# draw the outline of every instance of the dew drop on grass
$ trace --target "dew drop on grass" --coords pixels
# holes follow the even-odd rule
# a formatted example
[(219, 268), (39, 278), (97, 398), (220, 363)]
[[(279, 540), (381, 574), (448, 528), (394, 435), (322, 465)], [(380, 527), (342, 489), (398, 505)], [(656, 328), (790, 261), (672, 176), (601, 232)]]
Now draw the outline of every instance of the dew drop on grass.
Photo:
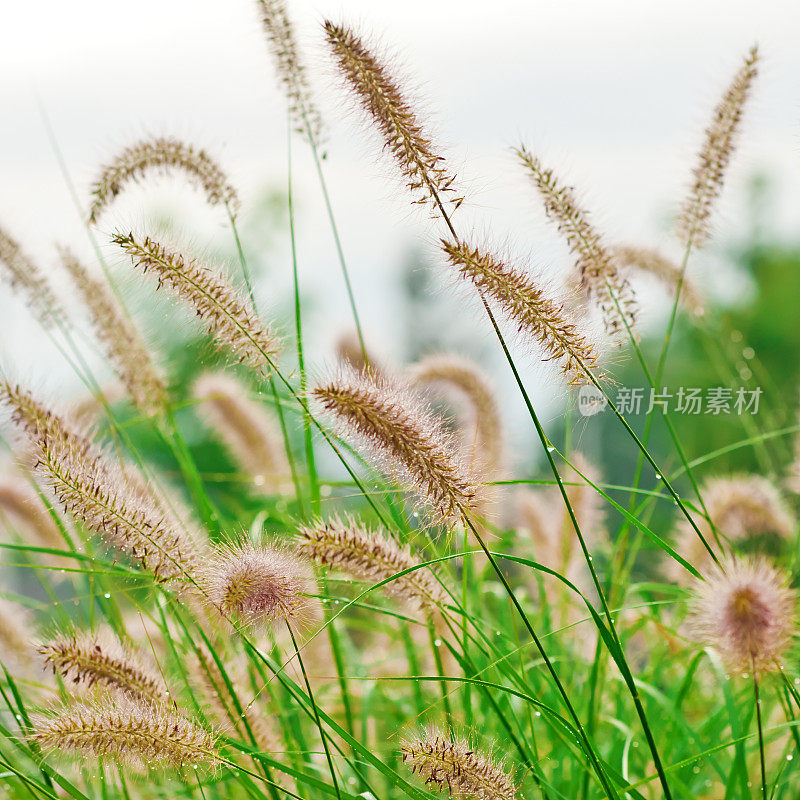
[(440, 647), (442, 644), (442, 640), (438, 638), (434, 640), (434, 644), (436, 647)]
[(104, 594), (104, 598), (109, 599), (110, 599), (111, 595), (111, 594), (107, 592), (105, 593)]

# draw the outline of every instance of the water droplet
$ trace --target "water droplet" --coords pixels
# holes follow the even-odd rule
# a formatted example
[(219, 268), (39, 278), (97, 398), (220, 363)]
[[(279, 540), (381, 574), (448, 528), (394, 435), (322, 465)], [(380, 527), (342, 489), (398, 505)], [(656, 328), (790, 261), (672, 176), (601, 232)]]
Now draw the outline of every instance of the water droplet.
[(434, 644), (436, 647), (440, 647), (442, 644), (442, 640), (438, 638), (434, 640)]
[(792, 754), (788, 754), (786, 757), (787, 762), (788, 761), (792, 761), (793, 760), (793, 756)]
[(104, 598), (109, 599), (110, 599), (111, 595), (111, 594), (107, 592), (105, 593), (104, 594)]

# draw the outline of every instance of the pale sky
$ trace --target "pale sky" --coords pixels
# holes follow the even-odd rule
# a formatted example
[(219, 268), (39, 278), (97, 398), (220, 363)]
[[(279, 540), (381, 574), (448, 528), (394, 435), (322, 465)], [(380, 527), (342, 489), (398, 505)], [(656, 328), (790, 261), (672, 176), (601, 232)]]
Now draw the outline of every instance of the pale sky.
[[(565, 256), (507, 150), (522, 139), (574, 185), (608, 238), (670, 247), (662, 222), (680, 201), (708, 113), (749, 46), (757, 40), (765, 61), (717, 219), (720, 242), (740, 228), (744, 180), (756, 170), (768, 170), (778, 181), (780, 207), (774, 224), (788, 237), (800, 228), (800, 50), (797, 46), (800, 12), (796, 3), (675, 0), (669, 3), (623, 1), (411, 0), (288, 0), (330, 132), (327, 174), (344, 244), (369, 336), (390, 353), (394, 334), (391, 279), (401, 255), (415, 240), (430, 245), (436, 232), (424, 216), (409, 210), (407, 197), (357, 118), (348, 113), (321, 43), (320, 23), (327, 15), (376, 34), (402, 57), (402, 72), (420, 96), (433, 129), (469, 191), (464, 222), (529, 254), (542, 267), (566, 265)], [(82, 199), (99, 163), (145, 132), (173, 133), (211, 149), (230, 173), (248, 206), (264, 187), (286, 185), (286, 112), (251, 0), (88, 0), (20, 2), (2, 1), (0, 32), (0, 220), (43, 264), (52, 265), (52, 242), (67, 241), (90, 254), (42, 124), (37, 95), (46, 109)], [(316, 335), (321, 343), (347, 324), (345, 298), (308, 153), (300, 139), (294, 141), (299, 250), (303, 285), (323, 296)], [(2, 296), (0, 310), (4, 315), (3, 364), (29, 360), (39, 346), (14, 303)], [(218, 215), (187, 216), (193, 240), (212, 247), (229, 235)], [(139, 209), (153, 194), (135, 191), (101, 226), (101, 234), (141, 218)], [(277, 243), (274, 284), (261, 290), (278, 294), (288, 285), (288, 246)]]

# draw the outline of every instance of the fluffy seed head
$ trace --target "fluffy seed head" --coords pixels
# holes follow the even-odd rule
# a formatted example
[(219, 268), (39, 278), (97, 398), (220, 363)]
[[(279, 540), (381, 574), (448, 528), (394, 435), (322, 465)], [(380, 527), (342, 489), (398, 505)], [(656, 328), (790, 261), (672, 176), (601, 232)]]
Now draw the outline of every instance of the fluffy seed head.
[[(442, 157), (437, 153), (417, 114), (406, 99), (400, 87), (387, 68), (362, 39), (345, 26), (326, 21), (324, 25), (327, 40), (339, 70), (369, 120), (376, 125), (382, 136), (385, 148), (395, 160), (413, 192), (418, 193), (421, 203), (442, 203), (453, 190), (454, 177), (445, 168)], [(461, 200), (451, 201), (457, 206)]]
[(412, 772), (424, 777), (426, 785), (439, 791), (446, 790), (451, 798), (475, 798), (479, 800), (516, 800), (518, 787), (511, 774), (505, 771), (501, 765), (488, 756), (472, 748), (466, 739), (455, 739), (435, 729), (429, 729), (420, 736), (402, 744), (402, 759)]
[(547, 354), (546, 359), (555, 361), (572, 386), (588, 382), (587, 372), (596, 367), (597, 355), (593, 346), (568, 319), (562, 306), (546, 296), (545, 292), (520, 271), (510, 267), (494, 256), (462, 242), (442, 241), (442, 247), (449, 261), (458, 271), (461, 277), (473, 283), (481, 293), (491, 299), (517, 327), (520, 333), (533, 337)]
[[(409, 547), (401, 547), (382, 531), (369, 529), (348, 518), (333, 518), (324, 522), (320, 520), (310, 525), (299, 527), (297, 549), (312, 561), (320, 565), (339, 570), (359, 580), (375, 583), (391, 578), (401, 572), (420, 564), (419, 560), (411, 554)], [(381, 587), (389, 594), (414, 604), (424, 610), (447, 601), (447, 595), (429, 568), (423, 567), (393, 580)]]
[(67, 680), (90, 687), (97, 685), (112, 689), (136, 700), (148, 703), (158, 704), (167, 700), (166, 687), (157, 672), (145, 663), (141, 654), (134, 654), (130, 648), (121, 642), (111, 630), (106, 628), (95, 634), (87, 632), (77, 632), (70, 635), (60, 635), (38, 646), (37, 651), (44, 659), (45, 663)]
[(13, 289), (25, 295), (27, 302), (43, 325), (51, 327), (59, 323), (65, 316), (50, 286), (38, 268), (22, 249), (18, 242), (0, 227), (0, 264), (5, 270), (8, 281)]
[(470, 408), (472, 420), (464, 420), (461, 425), (463, 443), (472, 453), (470, 464), (479, 474), (484, 473), (493, 478), (503, 462), (503, 434), (498, 403), (489, 380), (477, 364), (469, 359), (451, 354), (439, 354), (426, 357), (411, 368), (410, 375), (412, 381), (425, 386), (440, 387), (459, 396), (457, 399), (465, 399)]
[(226, 617), (233, 617), (249, 625), (257, 625), (281, 620), (291, 622), (301, 616), (307, 604), (304, 594), (309, 578), (308, 569), (287, 551), (272, 547), (242, 542), (220, 548), (204, 570), (199, 581), (211, 603)]
[(25, 433), (34, 445), (44, 438), (63, 448), (68, 448), (81, 456), (88, 462), (94, 461), (98, 456), (98, 451), (81, 429), (65, 416), (57, 413), (38, 400), (28, 391), (8, 381), (1, 381), (0, 386), (0, 402), (10, 409), (12, 421)]
[(151, 270), (156, 274), (159, 286), (165, 285), (177, 296), (192, 308), (206, 323), (217, 344), (232, 351), (244, 362), (260, 373), (266, 373), (270, 370), (269, 362), (277, 353), (276, 337), (248, 311), (242, 297), (215, 272), (147, 237), (140, 238), (130, 234), (116, 233), (112, 239), (132, 258), (134, 264), (144, 272)]
[[(617, 246), (612, 251), (614, 257), (622, 268), (630, 268), (651, 274), (672, 289), (676, 289), (681, 276), (681, 269), (672, 261), (653, 249), (641, 247)], [(704, 304), (703, 299), (697, 289), (684, 273), (681, 285), (680, 300), (693, 315), (698, 317), (704, 315)]]
[(190, 181), (204, 192), (209, 205), (226, 205), (233, 214), (238, 204), (236, 192), (217, 163), (204, 150), (170, 137), (154, 137), (139, 141), (126, 148), (112, 161), (102, 168), (100, 175), (92, 187), (92, 200), (90, 209), (89, 222), (93, 224), (130, 182), (137, 182), (152, 173), (168, 175), (177, 172), (184, 174)]
[(194, 387), (194, 397), (202, 402), (197, 408), (199, 413), (220, 436), (235, 459), (247, 473), (252, 476), (255, 484), (269, 493), (278, 493), (286, 483), (290, 473), (282, 437), (263, 406), (248, 397), (246, 388), (236, 380), (221, 373), (206, 373), (197, 380)]
[(475, 508), (477, 491), (466, 475), (451, 442), (430, 410), (418, 399), (387, 379), (364, 372), (359, 375), (345, 374), (317, 387), (313, 392), (325, 410), (335, 417), (344, 434), (359, 439), (391, 473), (397, 472), (401, 480), (427, 500), (437, 517), (443, 520), (465, 518)]
[(583, 288), (601, 309), (607, 331), (611, 334), (623, 333), (635, 324), (636, 310), (635, 295), (629, 283), (619, 272), (613, 254), (605, 245), (596, 229), (589, 221), (588, 213), (580, 207), (572, 187), (560, 184), (552, 170), (544, 167), (540, 161), (522, 146), (515, 151), (542, 197), (547, 215), (555, 222), (575, 257)]
[(52, 488), (58, 501), (65, 510), (112, 546), (120, 549), (142, 564), (159, 581), (174, 579), (185, 582), (193, 574), (200, 560), (197, 545), (184, 533), (175, 529), (157, 504), (142, 494), (140, 484), (128, 482), (124, 472), (115, 468), (111, 462), (98, 453), (90, 457), (69, 442), (63, 442), (45, 435), (34, 442), (38, 459), (37, 470)]
[(765, 560), (729, 559), (711, 571), (709, 578), (696, 584), (689, 621), (691, 630), (695, 639), (716, 649), (731, 670), (762, 672), (776, 670), (790, 645), (796, 625), (796, 593), (788, 587), (788, 576)]
[(31, 719), (33, 728), (30, 738), (38, 743), (43, 749), (64, 751), (83, 758), (108, 756), (123, 764), (145, 768), (150, 766), (187, 767), (203, 764), (213, 767), (220, 763), (214, 735), (180, 714), (170, 706), (144, 704), (110, 694), (90, 704), (75, 704), (52, 714), (38, 714)]
[(688, 245), (699, 247), (707, 242), (711, 232), (710, 219), (714, 204), (721, 192), (727, 167), (735, 148), (745, 105), (758, 70), (758, 48), (753, 46), (715, 109), (699, 154), (698, 162), (693, 171), (693, 182), (689, 193), (682, 206), (677, 232), (682, 241)]
[(294, 29), (287, 10), (285, 0), (257, 0), (259, 14), (271, 53), (274, 59), (277, 75), (284, 88), (289, 104), (290, 111), (297, 125), (297, 130), (305, 136), (312, 145), (319, 145), (323, 135), (323, 125), (321, 116), (315, 104), (305, 66), (300, 57)]
[(100, 340), (104, 345), (135, 406), (146, 415), (155, 415), (162, 411), (167, 399), (166, 388), (134, 326), (119, 306), (104, 284), (91, 277), (85, 268), (68, 249), (60, 248), (59, 253), (63, 266), (70, 274), (88, 312)]

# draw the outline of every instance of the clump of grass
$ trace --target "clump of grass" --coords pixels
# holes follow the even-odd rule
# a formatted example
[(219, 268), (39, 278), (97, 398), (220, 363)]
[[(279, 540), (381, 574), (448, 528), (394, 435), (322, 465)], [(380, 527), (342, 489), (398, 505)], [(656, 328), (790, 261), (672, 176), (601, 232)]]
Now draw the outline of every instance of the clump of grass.
[[(166, 173), (184, 176), (227, 213), (249, 297), (207, 264), (146, 235), (118, 232), (111, 241), (204, 324), (220, 350), (243, 363), (238, 376), (202, 357), (199, 337), (183, 354), (159, 337), (165, 364), (156, 369), (108, 265), (103, 283), (65, 248), (61, 258), (104, 346), (99, 353), (74, 333), (47, 281), (14, 240), (0, 232), (0, 261), (14, 286), (27, 294), (49, 337), (92, 396), (78, 398), (81, 414), (61, 411), (3, 375), (0, 402), (25, 439), (0, 473), (0, 770), (3, 796), (119, 800), (173, 797), (236, 800), (258, 797), (421, 799), (426, 789), (475, 800), (750, 797), (757, 751), (762, 799), (789, 800), (800, 786), (796, 638), (796, 501), (779, 493), (776, 477), (791, 473), (780, 408), (742, 422), (744, 435), (709, 453), (687, 452), (669, 415), (671, 482), (651, 454), (652, 411), (640, 435), (617, 407), (615, 417), (632, 449), (613, 436), (595, 442), (593, 423), (552, 406), (545, 417), (493, 314), (517, 329), (517, 345), (536, 347), (568, 383), (608, 397), (598, 346), (581, 327), (583, 306), (567, 311), (537, 268), (466, 240), (451, 219), (462, 198), (425, 119), (397, 78), (394, 64), (349, 27), (326, 22), (323, 34), (339, 77), (377, 131), (416, 201), (434, 210), (443, 231), (431, 231), (454, 275), (477, 290), (521, 395), (506, 391), (460, 352), (436, 355), (434, 344), (394, 372), (366, 349), (356, 313), (357, 343), (339, 343), (341, 371), (309, 383), (316, 355), (302, 346), (303, 299), (295, 279), (296, 360), (259, 316), (236, 223), (237, 193), (206, 152), (172, 138), (143, 138), (101, 170), (90, 199), (92, 226), (130, 183)], [(572, 251), (573, 271), (613, 332), (631, 329), (636, 272), (655, 275), (672, 310), (655, 372), (635, 335), (615, 358), (634, 355), (649, 385), (660, 388), (681, 299), (693, 311), (699, 304), (685, 277), (690, 251), (705, 241), (758, 61), (753, 50), (715, 111), (681, 220), (682, 264), (648, 247), (615, 247), (606, 242), (575, 193), (526, 149), (517, 153)], [(283, 0), (256, 1), (287, 101), (289, 120), (307, 138), (321, 179), (321, 119)], [(752, 448), (772, 466), (756, 475), (726, 475), (716, 459)], [(686, 324), (717, 353), (711, 301)], [(95, 368), (98, 354), (120, 375), (122, 386), (106, 392)], [(607, 479), (594, 464), (602, 446), (616, 467)], [(524, 432), (510, 416), (521, 402), (534, 428)], [(676, 523), (663, 504), (664, 484), (681, 513)], [(239, 469), (220, 468), (218, 438)], [(35, 676), (36, 651), (55, 676)], [(296, 280), (304, 248), (295, 246), (290, 270)], [(753, 695), (727, 678), (752, 677)], [(542, 479), (534, 462), (543, 458), (552, 469)], [(648, 489), (646, 463), (659, 475)], [(323, 202), (334, 219), (323, 179)], [(419, 723), (422, 733), (398, 737)]]

